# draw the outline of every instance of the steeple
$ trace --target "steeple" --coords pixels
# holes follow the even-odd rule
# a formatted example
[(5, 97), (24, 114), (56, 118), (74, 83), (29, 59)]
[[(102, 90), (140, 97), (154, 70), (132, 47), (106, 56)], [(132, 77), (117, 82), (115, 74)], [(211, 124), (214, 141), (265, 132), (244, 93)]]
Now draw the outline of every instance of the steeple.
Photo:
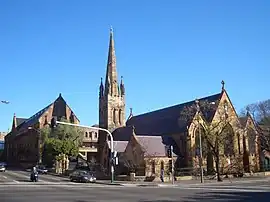
[(110, 32), (109, 50), (108, 55), (107, 68), (105, 84), (105, 93), (106, 95), (110, 94), (112, 96), (117, 96), (119, 95), (117, 79), (116, 61), (115, 48), (113, 34), (113, 30), (111, 27)]
[(12, 126), (12, 130), (16, 130), (17, 125), (17, 121), (16, 114), (14, 113)]
[(125, 125), (125, 89), (123, 81), (123, 77), (121, 77), (121, 81), (118, 83), (116, 63), (115, 48), (112, 27), (110, 33), (108, 59), (105, 82), (104, 86), (102, 80), (99, 87), (99, 126), (111, 130), (121, 126)]
[(99, 89), (99, 95), (101, 98), (102, 96), (103, 98), (104, 92), (103, 80), (101, 76), (101, 81)]

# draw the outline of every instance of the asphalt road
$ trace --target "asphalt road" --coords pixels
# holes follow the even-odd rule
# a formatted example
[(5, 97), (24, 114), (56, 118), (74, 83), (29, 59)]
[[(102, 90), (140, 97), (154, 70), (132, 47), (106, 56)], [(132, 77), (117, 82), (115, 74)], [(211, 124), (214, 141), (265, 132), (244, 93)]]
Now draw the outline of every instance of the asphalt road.
[(82, 184), (69, 182), (68, 179), (47, 175), (40, 175), (40, 182), (36, 183), (29, 182), (29, 173), (22, 171), (8, 171), (4, 173), (0, 173), (0, 202), (33, 202), (38, 200), (38, 202), (83, 202), (91, 201), (100, 202), (104, 201), (119, 202), (134, 202), (170, 202), (177, 201), (194, 202), (198, 201), (202, 202), (207, 201), (252, 201), (269, 202), (270, 198), (270, 178), (246, 180), (232, 183), (228, 182), (223, 183), (193, 184), (177, 184), (177, 186), (164, 185), (161, 187), (144, 187), (120, 186), (92, 184)]
[[(30, 181), (30, 172), (15, 170), (17, 171), (10, 170), (5, 171), (7, 172), (0, 172), (0, 185), (4, 183), (5, 184), (13, 184), (27, 183), (33, 183), (31, 182)], [(61, 183), (59, 182), (65, 183), (69, 182), (69, 179), (55, 176), (47, 175), (39, 175), (39, 183)]]
[(259, 192), (253, 190), (252, 192), (232, 191), (212, 191), (205, 189), (192, 189), (170, 188), (148, 188), (142, 187), (138, 188), (130, 187), (101, 187), (103, 188), (93, 187), (53, 186), (48, 186), (38, 186), (34, 187), (30, 186), (20, 187), (12, 186), (14, 187), (1, 187), (0, 192), (1, 202), (37, 202), (35, 201), (44, 202), (101, 202), (105, 201), (116, 202), (167, 202), (179, 201), (192, 202), (201, 201), (199, 202), (224, 201), (261, 201), (259, 202), (268, 201), (270, 196), (269, 192)]

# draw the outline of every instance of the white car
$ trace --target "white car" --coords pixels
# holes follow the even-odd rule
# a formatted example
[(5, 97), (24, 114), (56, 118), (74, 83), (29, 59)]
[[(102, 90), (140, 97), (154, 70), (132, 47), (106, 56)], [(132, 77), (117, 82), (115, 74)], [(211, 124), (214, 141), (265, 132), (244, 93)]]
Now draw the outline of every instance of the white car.
[(0, 165), (0, 172), (5, 172), (6, 170), (5, 166), (4, 165)]

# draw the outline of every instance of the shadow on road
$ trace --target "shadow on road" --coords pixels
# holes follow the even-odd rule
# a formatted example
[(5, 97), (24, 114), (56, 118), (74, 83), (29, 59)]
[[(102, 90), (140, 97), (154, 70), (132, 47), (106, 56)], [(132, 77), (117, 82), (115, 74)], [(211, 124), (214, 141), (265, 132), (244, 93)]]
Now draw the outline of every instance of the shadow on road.
[(29, 180), (25, 179), (22, 179), (24, 180), (16, 180), (19, 182), (31, 182), (30, 178)]
[(174, 202), (178, 201), (193, 202), (202, 202), (219, 201), (223, 201), (246, 202), (260, 201), (261, 202), (268, 202), (270, 199), (270, 192), (236, 192), (232, 193), (226, 192), (228, 193), (222, 192), (206, 192), (202, 193), (196, 193), (195, 195), (183, 198), (179, 197), (182, 199), (178, 200), (141, 200), (138, 202)]

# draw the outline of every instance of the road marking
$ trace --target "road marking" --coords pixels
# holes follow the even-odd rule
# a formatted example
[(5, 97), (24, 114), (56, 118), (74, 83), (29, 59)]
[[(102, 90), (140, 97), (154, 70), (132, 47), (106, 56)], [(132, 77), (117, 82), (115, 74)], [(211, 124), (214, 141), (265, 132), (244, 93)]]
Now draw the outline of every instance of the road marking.
[(5, 176), (1, 176), (6, 179), (8, 178)]
[(21, 182), (14, 180), (12, 181), (18, 184)]

